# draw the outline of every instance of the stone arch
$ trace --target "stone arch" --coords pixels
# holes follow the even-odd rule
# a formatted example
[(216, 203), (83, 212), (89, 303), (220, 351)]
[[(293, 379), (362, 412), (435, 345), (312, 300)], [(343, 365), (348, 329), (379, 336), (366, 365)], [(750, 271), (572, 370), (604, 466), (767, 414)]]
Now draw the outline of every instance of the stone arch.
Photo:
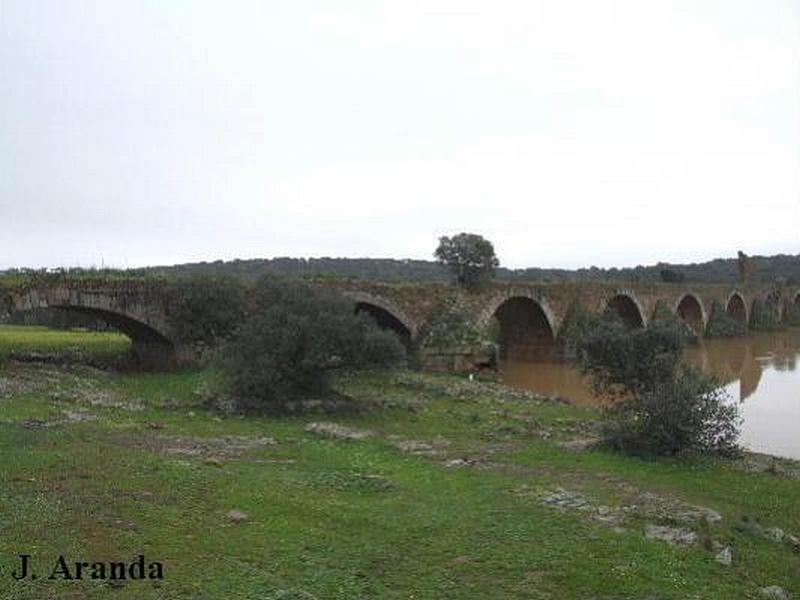
[(726, 314), (740, 322), (745, 323), (749, 322), (750, 315), (748, 307), (743, 295), (738, 291), (735, 290), (730, 293), (726, 301), (725, 308)]
[(529, 295), (509, 294), (503, 299), (497, 299), (492, 303), (493, 309), (489, 320), (496, 319), (499, 326), (499, 335), (500, 355), (504, 358), (510, 356), (521, 357), (531, 355), (538, 355), (544, 350), (552, 350), (556, 337), (553, 314), (545, 299)]
[(494, 295), (485, 306), (478, 316), (477, 323), (480, 328), (486, 330), (489, 326), (491, 321), (495, 316), (499, 308), (507, 301), (514, 298), (525, 298), (534, 302), (543, 312), (554, 338), (556, 337), (561, 324), (560, 320), (556, 315), (545, 296), (538, 292), (532, 289), (521, 288)]
[(164, 326), (150, 322), (146, 317), (133, 310), (126, 310), (117, 304), (112, 297), (101, 294), (83, 294), (60, 290), (48, 291), (29, 290), (24, 293), (12, 296), (9, 308), (11, 312), (23, 312), (50, 308), (89, 316), (105, 322), (111, 327), (130, 338), (134, 352), (140, 360), (150, 366), (169, 366), (174, 360), (175, 344)]
[(696, 335), (702, 335), (707, 324), (707, 314), (704, 306), (699, 296), (692, 292), (687, 292), (678, 298), (673, 307), (673, 313), (683, 320)]
[(617, 290), (615, 294), (605, 299), (601, 302), (600, 313), (612, 313), (617, 315), (629, 328), (641, 328), (647, 325), (646, 313), (636, 296), (631, 290)]
[(363, 292), (345, 292), (345, 296), (354, 302), (356, 312), (364, 312), (373, 317), (381, 328), (394, 331), (407, 346), (416, 338), (418, 332), (415, 323), (398, 307), (386, 299)]

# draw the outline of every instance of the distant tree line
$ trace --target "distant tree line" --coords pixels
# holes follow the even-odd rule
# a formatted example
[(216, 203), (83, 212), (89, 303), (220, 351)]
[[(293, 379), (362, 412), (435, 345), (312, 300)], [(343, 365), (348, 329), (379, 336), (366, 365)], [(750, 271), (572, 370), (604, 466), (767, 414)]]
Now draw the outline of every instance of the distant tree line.
[[(169, 266), (157, 266), (123, 271), (110, 269), (70, 269), (63, 271), (71, 276), (167, 278), (201, 275), (210, 276), (230, 276), (253, 281), (266, 274), (305, 278), (337, 277), (394, 282), (446, 282), (452, 280), (452, 271), (439, 262), (411, 259), (333, 258), (299, 258), (280, 257), (271, 259), (256, 259), (191, 263)], [(575, 270), (539, 268), (513, 269), (499, 267), (495, 269), (496, 279), (503, 281), (527, 281), (538, 282), (614, 280), (653, 282), (661, 281), (711, 283), (734, 283), (741, 280), (742, 269), (739, 257), (719, 259), (701, 263), (681, 264), (659, 263), (655, 265), (626, 268), (599, 268), (594, 266)], [(747, 280), (754, 282), (770, 282), (800, 283), (800, 254), (796, 255), (747, 256)], [(27, 276), (38, 271), (27, 269), (11, 269), (0, 273), (0, 277), (9, 280)]]

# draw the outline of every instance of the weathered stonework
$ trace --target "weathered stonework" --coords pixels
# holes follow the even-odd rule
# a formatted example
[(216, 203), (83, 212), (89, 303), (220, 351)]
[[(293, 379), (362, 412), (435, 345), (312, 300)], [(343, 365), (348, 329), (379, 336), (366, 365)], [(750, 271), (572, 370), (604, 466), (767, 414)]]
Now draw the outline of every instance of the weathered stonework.
[[(780, 290), (768, 285), (743, 284), (736, 286), (719, 284), (584, 282), (532, 283), (494, 283), (481, 293), (468, 293), (456, 286), (442, 283), (420, 283), (392, 284), (358, 280), (321, 280), (312, 284), (340, 291), (355, 304), (388, 314), (412, 343), (416, 342), (427, 321), (444, 305), (457, 303), (468, 313), (480, 329), (487, 330), (494, 316), (515, 297), (536, 314), (543, 332), (555, 339), (561, 330), (570, 307), (577, 302), (592, 313), (609, 309), (631, 311), (632, 322), (645, 325), (651, 320), (659, 302), (687, 321), (699, 334), (707, 325), (713, 302), (718, 302), (733, 316), (748, 321), (754, 302), (778, 298), (777, 311), (782, 315), (789, 304), (800, 305), (800, 290)], [(169, 322), (169, 308), (163, 296), (149, 283), (133, 281), (67, 281), (7, 292), (2, 304), (11, 312), (53, 307), (95, 314), (104, 319), (131, 338), (138, 353), (161, 357), (191, 358), (195, 349), (184, 347), (177, 341)], [(449, 362), (441, 357), (439, 362)]]
[[(603, 312), (615, 297), (625, 297), (634, 305), (644, 326), (651, 320), (659, 302), (663, 303), (671, 312), (684, 318), (696, 308), (700, 328), (704, 329), (708, 322), (712, 304), (716, 301), (727, 309), (740, 300), (744, 310), (743, 319), (749, 321), (752, 304), (757, 300), (763, 301), (776, 290), (771, 286), (750, 284), (735, 286), (724, 284), (647, 283), (590, 282), (528, 283), (496, 283), (481, 293), (471, 294), (451, 285), (437, 283), (415, 284), (388, 284), (355, 280), (320, 283), (334, 288), (359, 301), (370, 302), (391, 312), (416, 336), (424, 324), (443, 303), (456, 302), (467, 308), (479, 326), (485, 329), (504, 302), (514, 298), (527, 298), (541, 310), (554, 336), (558, 336), (569, 308), (577, 302), (590, 312)], [(800, 290), (783, 294), (783, 303), (795, 302), (800, 304)]]

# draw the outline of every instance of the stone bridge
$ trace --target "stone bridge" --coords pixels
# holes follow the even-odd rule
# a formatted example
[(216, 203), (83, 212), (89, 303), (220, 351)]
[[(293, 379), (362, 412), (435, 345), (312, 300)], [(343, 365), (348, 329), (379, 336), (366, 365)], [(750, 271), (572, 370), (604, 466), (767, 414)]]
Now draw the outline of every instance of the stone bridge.
[(169, 364), (181, 359), (188, 359), (190, 352), (178, 343), (175, 331), (169, 321), (169, 310), (158, 287), (147, 283), (123, 280), (117, 281), (87, 280), (66, 281), (60, 283), (25, 287), (3, 293), (0, 287), (0, 314), (28, 311), (49, 308), (56, 308), (91, 316), (105, 322), (131, 339), (134, 352), (148, 364), (154, 365)]
[(418, 284), (396, 285), (367, 282), (342, 282), (328, 283), (355, 301), (357, 310), (365, 310), (376, 316), (383, 326), (390, 327), (408, 339), (416, 340), (426, 323), (446, 304), (458, 304), (483, 332), (495, 326), (495, 335), (500, 339), (501, 351), (529, 346), (545, 346), (556, 341), (575, 306), (580, 305), (584, 310), (597, 313), (613, 311), (630, 327), (645, 327), (659, 310), (666, 310), (680, 318), (698, 336), (703, 336), (715, 306), (743, 324), (750, 324), (754, 305), (759, 302), (764, 303), (779, 323), (784, 317), (789, 305), (800, 307), (800, 289), (781, 289), (771, 285), (736, 285), (722, 284), (599, 282), (517, 283), (496, 283), (479, 294), (468, 294), (448, 284)]
[[(742, 323), (749, 323), (755, 302), (764, 302), (775, 311), (775, 318), (781, 320), (789, 305), (800, 307), (800, 290), (750, 284), (740, 285), (671, 283), (560, 282), (556, 283), (495, 283), (481, 293), (469, 294), (452, 285), (441, 283), (390, 284), (358, 280), (324, 280), (313, 284), (337, 290), (353, 301), (354, 310), (369, 312), (383, 328), (394, 329), (410, 347), (416, 343), (426, 323), (445, 306), (457, 304), (481, 330), (497, 327), (502, 349), (535, 342), (545, 343), (557, 340), (572, 307), (577, 304), (592, 312), (614, 311), (631, 327), (646, 326), (660, 305), (679, 317), (699, 336), (704, 333), (714, 304)], [(96, 316), (130, 337), (136, 352), (153, 360), (190, 359), (194, 350), (180, 343), (170, 322), (170, 307), (156, 286), (145, 281), (66, 281), (8, 291), (0, 299), (0, 313), (22, 311), (44, 308), (58, 308)]]

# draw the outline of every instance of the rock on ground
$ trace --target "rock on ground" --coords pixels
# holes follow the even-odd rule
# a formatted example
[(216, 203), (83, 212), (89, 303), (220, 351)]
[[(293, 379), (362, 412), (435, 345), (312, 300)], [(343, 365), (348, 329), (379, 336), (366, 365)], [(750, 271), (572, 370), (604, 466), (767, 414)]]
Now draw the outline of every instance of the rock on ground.
[(772, 585), (772, 586), (763, 587), (760, 589), (760, 593), (763, 598), (768, 598), (782, 600), (790, 600), (790, 596), (788, 592), (783, 588), (779, 586)]
[(547, 495), (542, 499), (543, 503), (554, 506), (565, 508), (580, 510), (588, 510), (594, 508), (588, 500), (578, 493), (559, 488)]
[(471, 458), (457, 458), (446, 461), (443, 465), (448, 468), (470, 466), (474, 466), (478, 463), (477, 459)]
[(725, 566), (730, 566), (733, 561), (733, 552), (731, 546), (726, 546), (715, 556), (715, 560), (719, 563)]
[(446, 440), (436, 440), (432, 443), (425, 442), (411, 439), (402, 439), (398, 437), (390, 436), (392, 445), (405, 453), (420, 455), (434, 456), (442, 453), (439, 447), (447, 445)]
[(686, 546), (694, 544), (697, 537), (696, 533), (687, 529), (653, 525), (650, 524), (645, 527), (645, 537), (649, 539), (658, 539), (674, 545), (682, 545)]
[(239, 510), (234, 509), (226, 513), (226, 518), (230, 521), (236, 523), (240, 523), (249, 520), (249, 515)]
[(374, 435), (369, 431), (352, 429), (336, 423), (330, 422), (313, 422), (305, 427), (305, 431), (310, 433), (340, 439), (359, 440)]
[(778, 527), (772, 527), (764, 530), (764, 534), (766, 538), (772, 541), (776, 542), (780, 542), (784, 540), (785, 534), (784, 530)]

